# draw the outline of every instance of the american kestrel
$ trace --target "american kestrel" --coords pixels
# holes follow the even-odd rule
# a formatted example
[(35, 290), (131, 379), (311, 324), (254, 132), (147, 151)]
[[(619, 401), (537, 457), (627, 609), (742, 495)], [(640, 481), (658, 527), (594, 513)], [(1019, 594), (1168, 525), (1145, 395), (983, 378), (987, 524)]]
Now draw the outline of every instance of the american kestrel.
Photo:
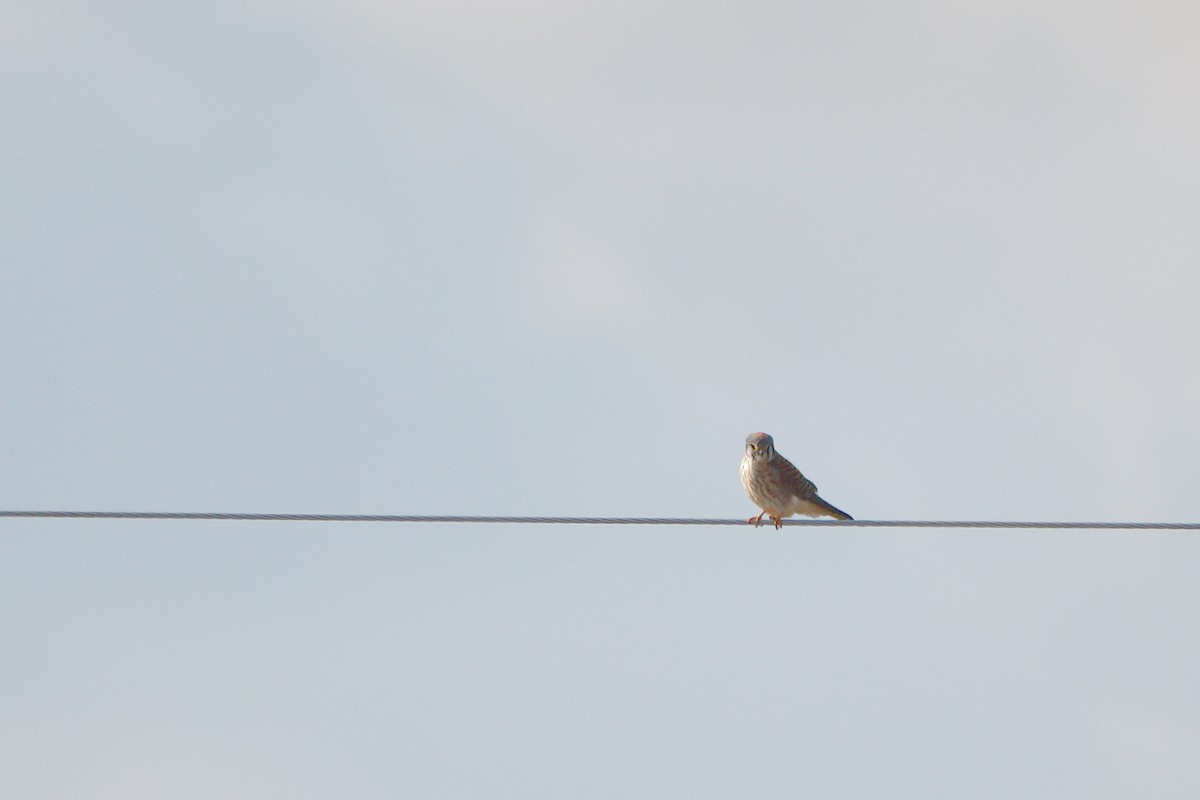
[(768, 516), (778, 530), (782, 527), (782, 518), (798, 514), (812, 517), (827, 516), (850, 521), (851, 516), (831, 505), (818, 496), (816, 486), (810, 481), (790, 462), (775, 450), (772, 436), (758, 431), (747, 436), (745, 453), (741, 462), (741, 479), (746, 492), (753, 503), (763, 509), (762, 513), (747, 520), (759, 526), (764, 515)]

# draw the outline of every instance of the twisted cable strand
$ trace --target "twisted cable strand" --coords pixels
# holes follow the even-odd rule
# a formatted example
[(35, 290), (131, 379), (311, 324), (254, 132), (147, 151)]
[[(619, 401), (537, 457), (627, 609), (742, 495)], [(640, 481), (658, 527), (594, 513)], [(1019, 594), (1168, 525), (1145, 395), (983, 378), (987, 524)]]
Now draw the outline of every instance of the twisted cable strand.
[[(170, 520), (315, 522), (454, 523), (609, 525), (664, 525), (747, 526), (746, 519), (635, 517), (511, 516), (443, 515), (310, 514), (306, 513), (59, 511), (0, 510), (0, 518)], [(787, 519), (782, 522), (787, 526), (820, 527), (1003, 529), (1174, 530), (1200, 530), (1200, 523), (1166, 522), (1068, 522), (1001, 521), (874, 520)]]

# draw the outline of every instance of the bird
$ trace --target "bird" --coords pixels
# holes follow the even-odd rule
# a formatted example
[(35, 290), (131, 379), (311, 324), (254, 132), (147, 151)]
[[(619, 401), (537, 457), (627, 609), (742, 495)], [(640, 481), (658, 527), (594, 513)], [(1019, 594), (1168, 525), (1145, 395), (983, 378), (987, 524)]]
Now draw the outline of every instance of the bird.
[(747, 435), (745, 451), (741, 464), (741, 481), (752, 503), (764, 510), (758, 515), (747, 520), (758, 528), (764, 515), (769, 517), (777, 530), (781, 528), (783, 518), (798, 514), (813, 517), (827, 516), (842, 520), (852, 520), (851, 516), (820, 498), (816, 485), (809, 480), (789, 461), (775, 450), (773, 437), (761, 431)]

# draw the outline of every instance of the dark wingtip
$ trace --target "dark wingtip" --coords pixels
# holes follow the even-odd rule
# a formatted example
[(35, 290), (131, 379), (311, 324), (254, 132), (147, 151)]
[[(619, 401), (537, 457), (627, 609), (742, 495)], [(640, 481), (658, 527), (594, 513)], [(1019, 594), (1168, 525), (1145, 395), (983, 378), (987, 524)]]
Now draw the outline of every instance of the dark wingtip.
[(822, 499), (821, 502), (827, 510), (831, 512), (835, 518), (852, 521), (854, 518), (845, 512), (835, 507)]

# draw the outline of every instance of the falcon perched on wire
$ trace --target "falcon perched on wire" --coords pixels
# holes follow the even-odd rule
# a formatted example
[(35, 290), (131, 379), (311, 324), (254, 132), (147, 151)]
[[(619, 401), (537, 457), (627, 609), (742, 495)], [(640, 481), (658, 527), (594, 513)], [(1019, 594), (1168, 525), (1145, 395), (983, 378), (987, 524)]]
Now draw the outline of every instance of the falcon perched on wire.
[(798, 514), (813, 517), (826, 516), (849, 521), (851, 516), (833, 506), (818, 496), (816, 486), (810, 481), (789, 461), (775, 450), (773, 438), (766, 433), (758, 432), (747, 436), (745, 453), (741, 462), (741, 480), (750, 500), (764, 511), (760, 514), (747, 520), (759, 526), (764, 515), (769, 517), (777, 529), (782, 528), (782, 518)]

